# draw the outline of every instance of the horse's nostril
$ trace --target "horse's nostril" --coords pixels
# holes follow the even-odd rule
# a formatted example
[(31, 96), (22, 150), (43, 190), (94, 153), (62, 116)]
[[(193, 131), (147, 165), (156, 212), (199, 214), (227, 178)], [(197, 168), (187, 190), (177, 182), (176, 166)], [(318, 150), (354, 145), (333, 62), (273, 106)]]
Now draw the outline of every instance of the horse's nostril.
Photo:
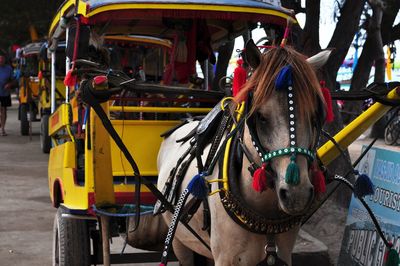
[(281, 188), (279, 191), (280, 196), (281, 200), (285, 201), (286, 200), (287, 200), (289, 195), (288, 195), (289, 193), (287, 189)]
[(312, 186), (310, 189), (310, 195), (312, 195), (313, 197), (314, 193), (314, 188)]
[(309, 203), (311, 203), (314, 198), (314, 189), (312, 186), (310, 189), (309, 199)]

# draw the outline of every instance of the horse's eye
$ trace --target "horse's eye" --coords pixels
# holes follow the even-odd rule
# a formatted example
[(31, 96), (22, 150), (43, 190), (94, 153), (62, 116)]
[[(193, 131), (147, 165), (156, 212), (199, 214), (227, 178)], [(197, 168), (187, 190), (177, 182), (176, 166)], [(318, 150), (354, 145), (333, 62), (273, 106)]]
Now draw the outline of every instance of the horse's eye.
[(269, 122), (268, 121), (266, 117), (259, 113), (257, 115), (257, 120), (261, 123), (265, 124)]

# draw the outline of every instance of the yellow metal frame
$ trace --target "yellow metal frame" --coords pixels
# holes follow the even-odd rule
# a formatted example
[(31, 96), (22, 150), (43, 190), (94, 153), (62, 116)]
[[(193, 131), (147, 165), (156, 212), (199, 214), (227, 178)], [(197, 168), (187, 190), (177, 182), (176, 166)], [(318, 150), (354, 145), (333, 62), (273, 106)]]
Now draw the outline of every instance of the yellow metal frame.
[(25, 77), (21, 77), (19, 83), (20, 81), (19, 96), (18, 94), (20, 104), (28, 103), (33, 100), (39, 96), (39, 81), (37, 81), (31, 78)]
[(210, 109), (212, 108), (195, 108), (173, 107), (150, 107), (130, 106), (110, 106), (110, 111), (125, 112), (141, 112), (145, 113), (149, 112), (156, 113), (206, 113), (212, 110)]
[[(364, 132), (384, 115), (391, 109), (391, 107), (380, 103), (376, 103), (369, 108), (338, 133), (334, 137), (335, 140), (344, 151), (348, 146), (353, 142)], [(325, 166), (332, 162), (334, 159), (340, 155), (340, 151), (338, 149), (333, 143), (332, 141), (328, 141), (318, 149), (317, 154), (321, 161)], [(400, 87), (398, 87), (389, 92), (388, 97), (390, 99), (400, 99)]]
[[(50, 26), (49, 32), (49, 36), (52, 36), (52, 34), (58, 24), (60, 20), (67, 12), (68, 11), (72, 9), (70, 8), (75, 8), (76, 0), (67, 0), (61, 7), (57, 13), (54, 17)], [(83, 2), (82, 0), (78, 0), (78, 10), (77, 14), (82, 15), (86, 17), (86, 11), (87, 3)]]
[(74, 142), (75, 140), (70, 127), (71, 126), (72, 110), (71, 106), (69, 103), (65, 103), (61, 105), (60, 105), (54, 113), (50, 115), (49, 120), (49, 136), (54, 137), (54, 135), (63, 129), (65, 129), (67, 132), (71, 141)]
[[(90, 111), (90, 128), (85, 131), (85, 182), (83, 186), (76, 183), (74, 173), (76, 166), (76, 144), (69, 140), (52, 148), (50, 152), (49, 167), (49, 183), (51, 198), (54, 202), (53, 188), (58, 184), (62, 191), (63, 199), (63, 205), (69, 209), (87, 211), (90, 207), (89, 195), (94, 194), (96, 204), (105, 205), (114, 203), (116, 196), (119, 192), (134, 193), (134, 184), (113, 184), (113, 176), (126, 176), (130, 179), (133, 175), (132, 168), (122, 153), (103, 127), (102, 123), (93, 110)], [(158, 151), (162, 141), (161, 134), (181, 122), (176, 120), (111, 120), (114, 127), (133, 156), (143, 176), (158, 176), (156, 163)], [(70, 126), (71, 108), (70, 104), (64, 103), (50, 116), (49, 125), (49, 134), (54, 136)], [(145, 112), (188, 113), (207, 113), (211, 108), (160, 108), (138, 107), (128, 111)], [(110, 107), (109, 102), (101, 105), (108, 114), (110, 109), (117, 111), (126, 111), (127, 107)], [(142, 186), (142, 192), (149, 192), (146, 186)]]
[[(115, 203), (115, 196), (113, 186), (113, 179), (111, 159), (111, 154), (110, 137), (104, 127), (100, 119), (93, 110), (90, 113), (90, 130), (86, 132), (86, 140), (91, 139), (91, 145), (90, 149), (85, 149), (85, 177), (94, 177), (92, 178), (85, 178), (85, 182), (90, 184), (95, 194), (95, 200), (96, 204), (111, 204)], [(107, 114), (108, 112), (108, 102), (102, 104), (102, 107)]]
[(173, 45), (172, 44), (169, 40), (163, 39), (147, 38), (149, 37), (143, 36), (142, 38), (138, 36), (130, 36), (119, 35), (115, 36), (105, 36), (105, 40), (114, 41), (134, 42), (146, 44), (151, 44), (164, 47), (165, 48), (172, 49)]

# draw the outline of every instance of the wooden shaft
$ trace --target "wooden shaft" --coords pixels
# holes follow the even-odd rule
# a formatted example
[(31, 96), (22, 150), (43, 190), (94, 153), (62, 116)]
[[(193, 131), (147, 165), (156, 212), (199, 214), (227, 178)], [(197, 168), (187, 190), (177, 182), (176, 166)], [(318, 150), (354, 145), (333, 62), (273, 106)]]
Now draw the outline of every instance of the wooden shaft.
[(110, 253), (109, 234), (109, 217), (105, 216), (101, 216), (100, 218), (101, 226), (102, 241), (103, 253), (103, 265), (106, 266), (110, 266)]

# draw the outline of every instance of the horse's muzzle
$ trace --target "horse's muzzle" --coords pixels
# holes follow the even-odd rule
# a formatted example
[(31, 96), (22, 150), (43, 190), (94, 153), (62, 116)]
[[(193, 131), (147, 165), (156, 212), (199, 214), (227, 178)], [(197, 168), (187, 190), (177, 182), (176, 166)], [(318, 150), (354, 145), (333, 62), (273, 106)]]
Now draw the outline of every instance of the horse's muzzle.
[(279, 204), (282, 210), (286, 213), (290, 215), (297, 215), (305, 212), (311, 204), (314, 198), (314, 190), (313, 186), (302, 187), (300, 186), (289, 186), (291, 185), (279, 188), (278, 193)]

